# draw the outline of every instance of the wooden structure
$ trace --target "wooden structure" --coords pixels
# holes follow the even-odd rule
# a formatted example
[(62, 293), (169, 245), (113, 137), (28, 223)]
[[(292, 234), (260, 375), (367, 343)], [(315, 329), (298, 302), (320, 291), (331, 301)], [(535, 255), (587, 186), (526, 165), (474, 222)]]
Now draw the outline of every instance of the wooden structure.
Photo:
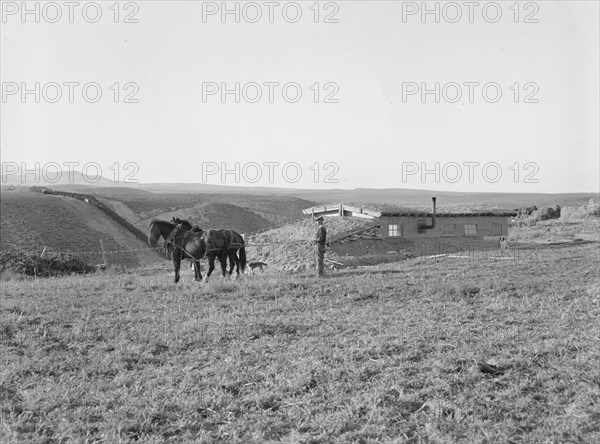
[(313, 207), (303, 210), (303, 214), (310, 215), (314, 218), (319, 216), (328, 217), (349, 217), (378, 218), (382, 214), (378, 211), (372, 210), (361, 207), (352, 206), (341, 203), (339, 204), (335, 204)]

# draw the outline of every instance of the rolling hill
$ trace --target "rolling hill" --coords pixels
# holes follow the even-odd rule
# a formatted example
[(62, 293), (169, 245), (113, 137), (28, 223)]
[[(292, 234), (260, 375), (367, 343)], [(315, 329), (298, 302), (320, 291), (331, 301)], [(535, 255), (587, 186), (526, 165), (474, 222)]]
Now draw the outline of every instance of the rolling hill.
[[(40, 254), (46, 246), (46, 252), (67, 252), (75, 254), (91, 264), (99, 264), (103, 262), (100, 250), (100, 239), (107, 254), (108, 265), (141, 266), (161, 261), (161, 257), (149, 248), (132, 226), (127, 227), (127, 221), (146, 234), (150, 220), (156, 219), (170, 220), (174, 216), (187, 219), (206, 228), (229, 228), (244, 233), (257, 232), (304, 217), (301, 210), (315, 203), (288, 196), (251, 196), (220, 194), (156, 194), (134, 188), (118, 187), (93, 187), (82, 184), (70, 184), (50, 187), (57, 192), (78, 193), (77, 198), (32, 192), (29, 188), (9, 186), (3, 188), (1, 199), (2, 203), (0, 242), (2, 251), (15, 250)], [(112, 217), (91, 204), (94, 202), (115, 212)], [(119, 216), (125, 220), (120, 223), (116, 220)], [(84, 201), (85, 195), (89, 196), (90, 202)]]
[(101, 253), (100, 240), (102, 240), (106, 253), (107, 265), (122, 265), (131, 267), (152, 264), (162, 261), (161, 257), (131, 232), (92, 205), (72, 198), (20, 190), (18, 191), (2, 191), (1, 196), (1, 211), (0, 240), (1, 250), (18, 250), (30, 253), (41, 253), (46, 246), (46, 252), (62, 252), (71, 253), (91, 264), (99, 264), (103, 262)]
[(561, 206), (579, 206), (587, 203), (589, 199), (598, 200), (599, 196), (598, 192), (581, 193), (542, 194), (538, 193), (478, 193), (446, 192), (426, 190), (399, 189), (366, 189), (344, 190), (300, 190), (292, 195), (296, 197), (316, 201), (320, 203), (343, 202), (369, 204), (389, 204), (402, 207), (423, 208), (430, 208), (431, 196), (436, 196), (439, 209), (451, 211), (467, 208), (480, 210), (487, 209), (513, 209), (530, 206), (547, 207), (557, 204)]
[(129, 183), (116, 182), (105, 177), (88, 174), (84, 174), (80, 171), (76, 170), (70, 171), (58, 171), (52, 168), (47, 170), (42, 169), (37, 171), (33, 170), (27, 172), (18, 170), (11, 174), (7, 173), (0, 176), (0, 181), (3, 186), (22, 186), (26, 187), (33, 186), (78, 186), (109, 187), (115, 188), (122, 187), (129, 187)]
[(557, 204), (563, 206), (579, 206), (591, 199), (599, 200), (600, 193), (596, 192), (578, 193), (507, 193), (436, 191), (421, 189), (391, 188), (381, 189), (367, 188), (345, 189), (303, 189), (227, 186), (183, 183), (179, 184), (139, 184), (135, 187), (140, 190), (150, 191), (154, 193), (183, 194), (195, 193), (232, 194), (251, 196), (260, 194), (292, 197), (320, 204), (324, 204), (333, 202), (387, 204), (404, 207), (421, 208), (428, 205), (432, 196), (438, 197), (438, 202), (442, 209), (451, 211), (455, 208), (499, 208), (512, 209), (530, 206), (547, 207)]
[[(215, 202), (232, 204), (248, 208), (252, 211), (266, 211), (260, 215), (271, 221), (273, 217), (269, 213), (282, 214), (291, 220), (299, 217), (295, 210), (309, 207), (316, 203), (321, 204), (335, 202), (385, 204), (407, 207), (419, 207), (428, 206), (431, 196), (436, 196), (441, 209), (463, 208), (467, 206), (473, 208), (502, 208), (511, 209), (530, 206), (547, 207), (557, 204), (563, 206), (580, 206), (592, 198), (598, 200), (600, 194), (596, 191), (580, 193), (491, 193), (439, 191), (420, 189), (391, 188), (379, 189), (368, 188), (346, 189), (306, 189), (246, 186), (215, 185), (200, 183), (119, 183), (104, 177), (90, 178), (75, 170), (70, 177), (67, 172), (63, 172), (60, 180), (55, 183), (48, 183), (32, 180), (33, 176), (10, 175), (2, 178), (2, 186), (47, 186), (56, 190), (86, 193), (125, 204), (135, 213), (140, 213), (141, 208), (133, 208), (145, 205), (147, 214), (140, 214), (138, 219), (146, 219), (159, 214), (191, 207), (202, 203)], [(291, 202), (291, 214), (282, 211)], [(277, 207), (277, 198), (286, 203), (283, 207)], [(288, 199), (297, 199), (298, 206)], [(154, 214), (148, 213), (155, 209)]]
[(170, 220), (174, 216), (189, 220), (205, 228), (228, 228), (245, 233), (263, 230), (305, 217), (301, 211), (316, 204), (316, 202), (297, 198), (292, 196), (270, 195), (219, 194), (187, 194), (183, 193), (163, 194), (153, 193), (135, 188), (95, 187), (80, 185), (63, 185), (50, 187), (52, 189), (93, 195), (113, 210), (140, 229), (146, 231), (149, 223), (154, 219)]
[(371, 204), (386, 204), (404, 207), (419, 208), (428, 207), (432, 195), (437, 197), (440, 208), (450, 211), (460, 208), (484, 209), (493, 208), (512, 209), (531, 206), (548, 207), (557, 204), (561, 206), (579, 206), (591, 199), (599, 200), (600, 196), (599, 192), (573, 193), (492, 193), (439, 191), (397, 188), (377, 189), (366, 188), (348, 189), (307, 189), (225, 186), (201, 184), (137, 184), (133, 187), (88, 186), (71, 184), (51, 186), (54, 189), (77, 190), (120, 200), (122, 195), (135, 196), (135, 200), (143, 200), (152, 196), (166, 196), (175, 201), (186, 200), (185, 196), (210, 196), (214, 199), (225, 198), (227, 203), (251, 202), (256, 198), (262, 197), (285, 199), (298, 199), (303, 202), (303, 209), (315, 204), (323, 204), (337, 202)]

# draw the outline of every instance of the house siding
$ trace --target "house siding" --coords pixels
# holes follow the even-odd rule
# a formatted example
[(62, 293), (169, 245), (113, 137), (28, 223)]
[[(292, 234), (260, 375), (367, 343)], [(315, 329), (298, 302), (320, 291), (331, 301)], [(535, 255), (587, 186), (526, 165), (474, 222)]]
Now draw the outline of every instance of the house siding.
[[(432, 229), (419, 230), (419, 222), (429, 224), (431, 223), (431, 217), (409, 216), (382, 216), (379, 218), (381, 225), (380, 232), (382, 237), (388, 238), (388, 225), (395, 224), (402, 226), (402, 238), (411, 239), (453, 237), (468, 237), (481, 238), (491, 236), (508, 236), (508, 231), (509, 219), (505, 217), (484, 216), (468, 217), (457, 217), (445, 216), (436, 218), (436, 226)], [(476, 225), (476, 235), (465, 235), (464, 225)], [(454, 235), (444, 233), (443, 225), (454, 226)]]
[[(419, 229), (419, 223), (431, 224), (431, 218), (422, 216), (380, 216), (380, 234), (382, 239), (396, 242), (399, 249), (412, 252), (418, 255), (443, 254), (449, 254), (462, 251), (485, 250), (497, 250), (499, 237), (508, 235), (509, 218), (496, 216), (454, 217), (450, 216), (436, 217), (436, 226), (432, 229)], [(391, 224), (396, 224), (400, 226), (399, 232), (403, 235), (399, 237), (389, 237), (387, 226)], [(465, 225), (476, 225), (476, 235), (465, 234)], [(444, 229), (444, 226), (454, 227), (453, 234), (451, 229)]]

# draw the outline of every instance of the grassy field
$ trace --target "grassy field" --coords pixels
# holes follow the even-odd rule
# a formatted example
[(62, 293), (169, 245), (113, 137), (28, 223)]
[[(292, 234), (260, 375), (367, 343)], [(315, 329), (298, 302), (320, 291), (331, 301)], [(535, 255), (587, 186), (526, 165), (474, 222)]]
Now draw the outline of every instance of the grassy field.
[(246, 276), (236, 281), (214, 279), (208, 284), (193, 283), (191, 271), (185, 270), (182, 283), (174, 285), (170, 264), (116, 273), (38, 280), (10, 278), (3, 282), (0, 304), (0, 442), (7, 443), (102, 442), (258, 442), (555, 443), (600, 442), (600, 290), (598, 242), (558, 245), (524, 251), (517, 259), (419, 259), (365, 269), (338, 271), (321, 280), (307, 274), (274, 274)]

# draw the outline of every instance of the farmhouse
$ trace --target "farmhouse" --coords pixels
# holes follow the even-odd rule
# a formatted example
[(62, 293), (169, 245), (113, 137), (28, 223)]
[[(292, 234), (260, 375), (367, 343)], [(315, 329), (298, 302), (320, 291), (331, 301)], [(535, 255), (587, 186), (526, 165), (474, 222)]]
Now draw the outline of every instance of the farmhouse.
[[(405, 210), (391, 211), (378, 211), (361, 207), (338, 204), (312, 207), (304, 210), (304, 214), (314, 217), (360, 217), (373, 219), (374, 224), (364, 233), (352, 233), (349, 237), (354, 240), (361, 240), (365, 250), (376, 251), (388, 250), (403, 251), (419, 255), (447, 254), (461, 251), (484, 250), (497, 251), (501, 237), (507, 237), (510, 218), (516, 216), (513, 212), (438, 213), (436, 209), (436, 197), (432, 198), (433, 207), (431, 212)], [(336, 239), (337, 242), (344, 239)], [(373, 241), (365, 243), (366, 240)]]

